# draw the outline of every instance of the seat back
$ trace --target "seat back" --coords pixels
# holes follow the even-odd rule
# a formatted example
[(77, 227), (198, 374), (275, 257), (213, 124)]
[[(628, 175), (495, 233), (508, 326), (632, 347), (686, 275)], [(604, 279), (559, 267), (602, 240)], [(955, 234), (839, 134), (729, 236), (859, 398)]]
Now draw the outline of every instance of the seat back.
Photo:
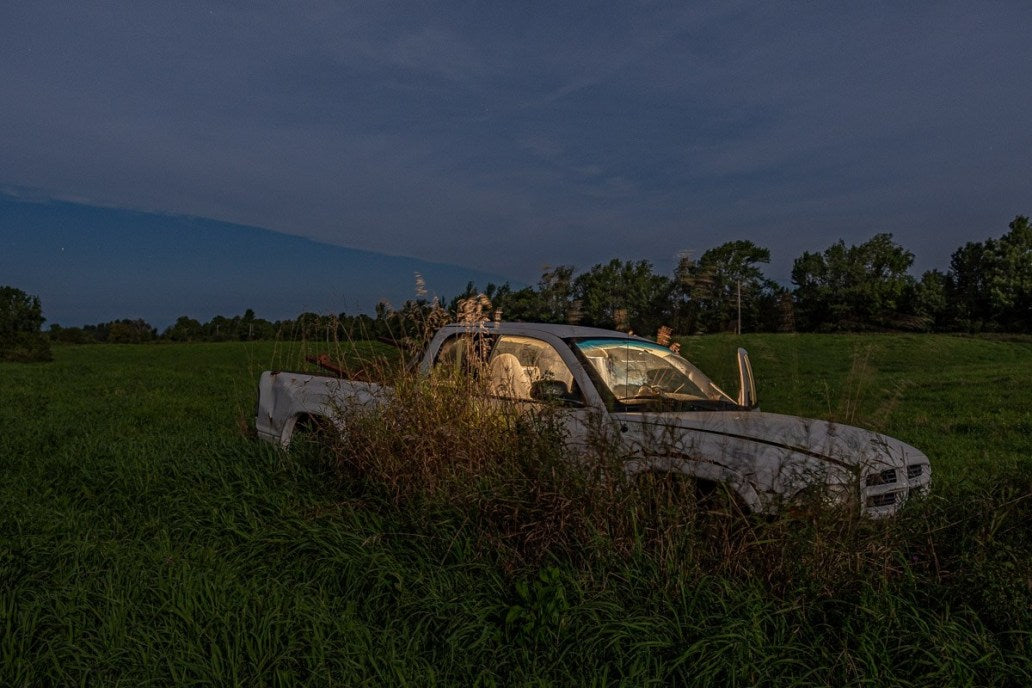
[(531, 379), (515, 355), (507, 353), (494, 355), (490, 364), (490, 381), (489, 390), (491, 394), (502, 397), (520, 399), (531, 399)]

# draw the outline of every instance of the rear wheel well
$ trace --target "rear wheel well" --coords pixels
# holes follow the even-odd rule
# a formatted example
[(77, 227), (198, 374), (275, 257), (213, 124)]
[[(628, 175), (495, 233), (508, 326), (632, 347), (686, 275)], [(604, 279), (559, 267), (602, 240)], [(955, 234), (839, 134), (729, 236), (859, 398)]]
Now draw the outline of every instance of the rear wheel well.
[(295, 415), (288, 439), (288, 444), (293, 445), (296, 441), (326, 443), (333, 439), (335, 428), (330, 418), (316, 414), (302, 413)]

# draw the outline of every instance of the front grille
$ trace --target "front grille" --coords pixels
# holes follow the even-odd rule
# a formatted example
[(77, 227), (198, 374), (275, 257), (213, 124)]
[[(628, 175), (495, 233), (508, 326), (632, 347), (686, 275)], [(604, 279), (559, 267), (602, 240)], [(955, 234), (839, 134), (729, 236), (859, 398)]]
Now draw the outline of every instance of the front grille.
[(867, 497), (867, 508), (890, 506), (896, 503), (898, 493), (892, 492)]
[(866, 479), (866, 485), (869, 486), (897, 483), (897, 473), (895, 469), (887, 469), (880, 472), (869, 475)]
[(914, 479), (919, 477), (923, 474), (924, 470), (924, 464), (915, 464), (907, 466), (907, 475), (908, 479)]

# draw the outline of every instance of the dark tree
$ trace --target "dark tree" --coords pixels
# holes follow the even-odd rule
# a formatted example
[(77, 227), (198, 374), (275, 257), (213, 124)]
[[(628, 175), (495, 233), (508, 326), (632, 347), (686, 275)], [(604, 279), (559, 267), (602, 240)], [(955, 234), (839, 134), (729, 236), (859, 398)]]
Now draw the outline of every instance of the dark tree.
[(39, 298), (14, 287), (2, 286), (0, 290), (0, 360), (29, 362), (36, 361), (47, 361), (52, 359), (48, 340), (40, 330), (44, 321)]
[(675, 272), (677, 311), (679, 316), (676, 330), (687, 333), (737, 331), (741, 305), (742, 331), (754, 331), (764, 329), (777, 329), (779, 325), (779, 301), (782, 289), (773, 282), (765, 278), (759, 264), (770, 262), (770, 251), (747, 240), (736, 240), (708, 250), (696, 261), (687, 256), (681, 258)]
[(537, 290), (541, 300), (541, 322), (562, 323), (570, 321), (574, 284), (574, 267), (570, 265), (562, 265), (553, 267), (545, 266)]
[(203, 339), (203, 332), (201, 323), (194, 319), (184, 315), (179, 317), (174, 324), (168, 327), (161, 336), (165, 339), (177, 342), (184, 342), (199, 341)]
[(862, 244), (848, 247), (841, 240), (821, 253), (806, 252), (793, 263), (792, 281), (795, 285), (796, 322), (800, 329), (821, 330), (858, 330), (880, 328), (913, 327), (912, 315), (909, 311), (914, 289), (914, 279), (907, 272), (913, 261), (914, 255), (892, 241), (892, 235), (882, 233)]
[(1018, 215), (1009, 225), (1010, 231), (999, 239), (989, 239), (984, 242), (969, 242), (952, 254), (946, 287), (951, 311), (952, 326), (970, 331), (997, 330), (1025, 332), (1032, 331), (1032, 228), (1027, 217)]
[(990, 256), (988, 283), (991, 315), (999, 328), (1006, 331), (1032, 332), (1032, 227), (1027, 216), (1017, 216), (1009, 225), (1010, 231), (993, 244)]
[(156, 336), (156, 330), (148, 323), (141, 319), (123, 319), (107, 323), (106, 342), (117, 344), (138, 344), (153, 340)]
[(670, 300), (673, 284), (669, 278), (653, 273), (652, 266), (648, 261), (626, 262), (614, 259), (607, 264), (595, 266), (575, 279), (573, 285), (574, 307), (579, 303), (581, 324), (623, 330), (630, 330), (643, 334), (653, 334), (670, 319)]
[(532, 287), (527, 287), (514, 291), (506, 284), (493, 293), (489, 290), (485, 292), (494, 307), (501, 311), (501, 316), (504, 320), (530, 322), (543, 322), (547, 317), (548, 313), (545, 306), (545, 300), (540, 293)]
[(946, 287), (949, 300), (949, 316), (952, 327), (968, 331), (980, 331), (986, 329), (995, 329), (995, 321), (991, 301), (989, 282), (991, 270), (994, 240), (990, 239), (985, 242), (969, 242), (952, 253)]
[(916, 284), (914, 289), (913, 306), (916, 316), (922, 320), (922, 329), (939, 331), (947, 329), (949, 325), (948, 317), (949, 313), (948, 286), (948, 280), (947, 275), (938, 270), (931, 270), (924, 273), (920, 281)]
[(54, 322), (50, 327), (47, 334), (48, 339), (53, 343), (70, 344), (84, 344), (91, 343), (95, 341), (82, 327), (64, 327)]

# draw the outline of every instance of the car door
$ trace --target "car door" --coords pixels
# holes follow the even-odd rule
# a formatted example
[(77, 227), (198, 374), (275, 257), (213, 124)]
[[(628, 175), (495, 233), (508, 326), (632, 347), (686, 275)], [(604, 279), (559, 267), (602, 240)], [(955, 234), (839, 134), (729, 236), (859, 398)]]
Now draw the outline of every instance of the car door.
[(573, 454), (589, 456), (602, 450), (609, 435), (608, 416), (594, 398), (598, 394), (588, 396), (584, 392), (585, 376), (581, 374), (579, 381), (570, 362), (564, 359), (556, 345), (541, 338), (523, 334), (498, 336), (491, 349), (485, 372), (487, 394), (494, 403), (504, 406), (515, 406), (519, 413), (534, 417), (543, 422), (558, 419), (568, 448)]

